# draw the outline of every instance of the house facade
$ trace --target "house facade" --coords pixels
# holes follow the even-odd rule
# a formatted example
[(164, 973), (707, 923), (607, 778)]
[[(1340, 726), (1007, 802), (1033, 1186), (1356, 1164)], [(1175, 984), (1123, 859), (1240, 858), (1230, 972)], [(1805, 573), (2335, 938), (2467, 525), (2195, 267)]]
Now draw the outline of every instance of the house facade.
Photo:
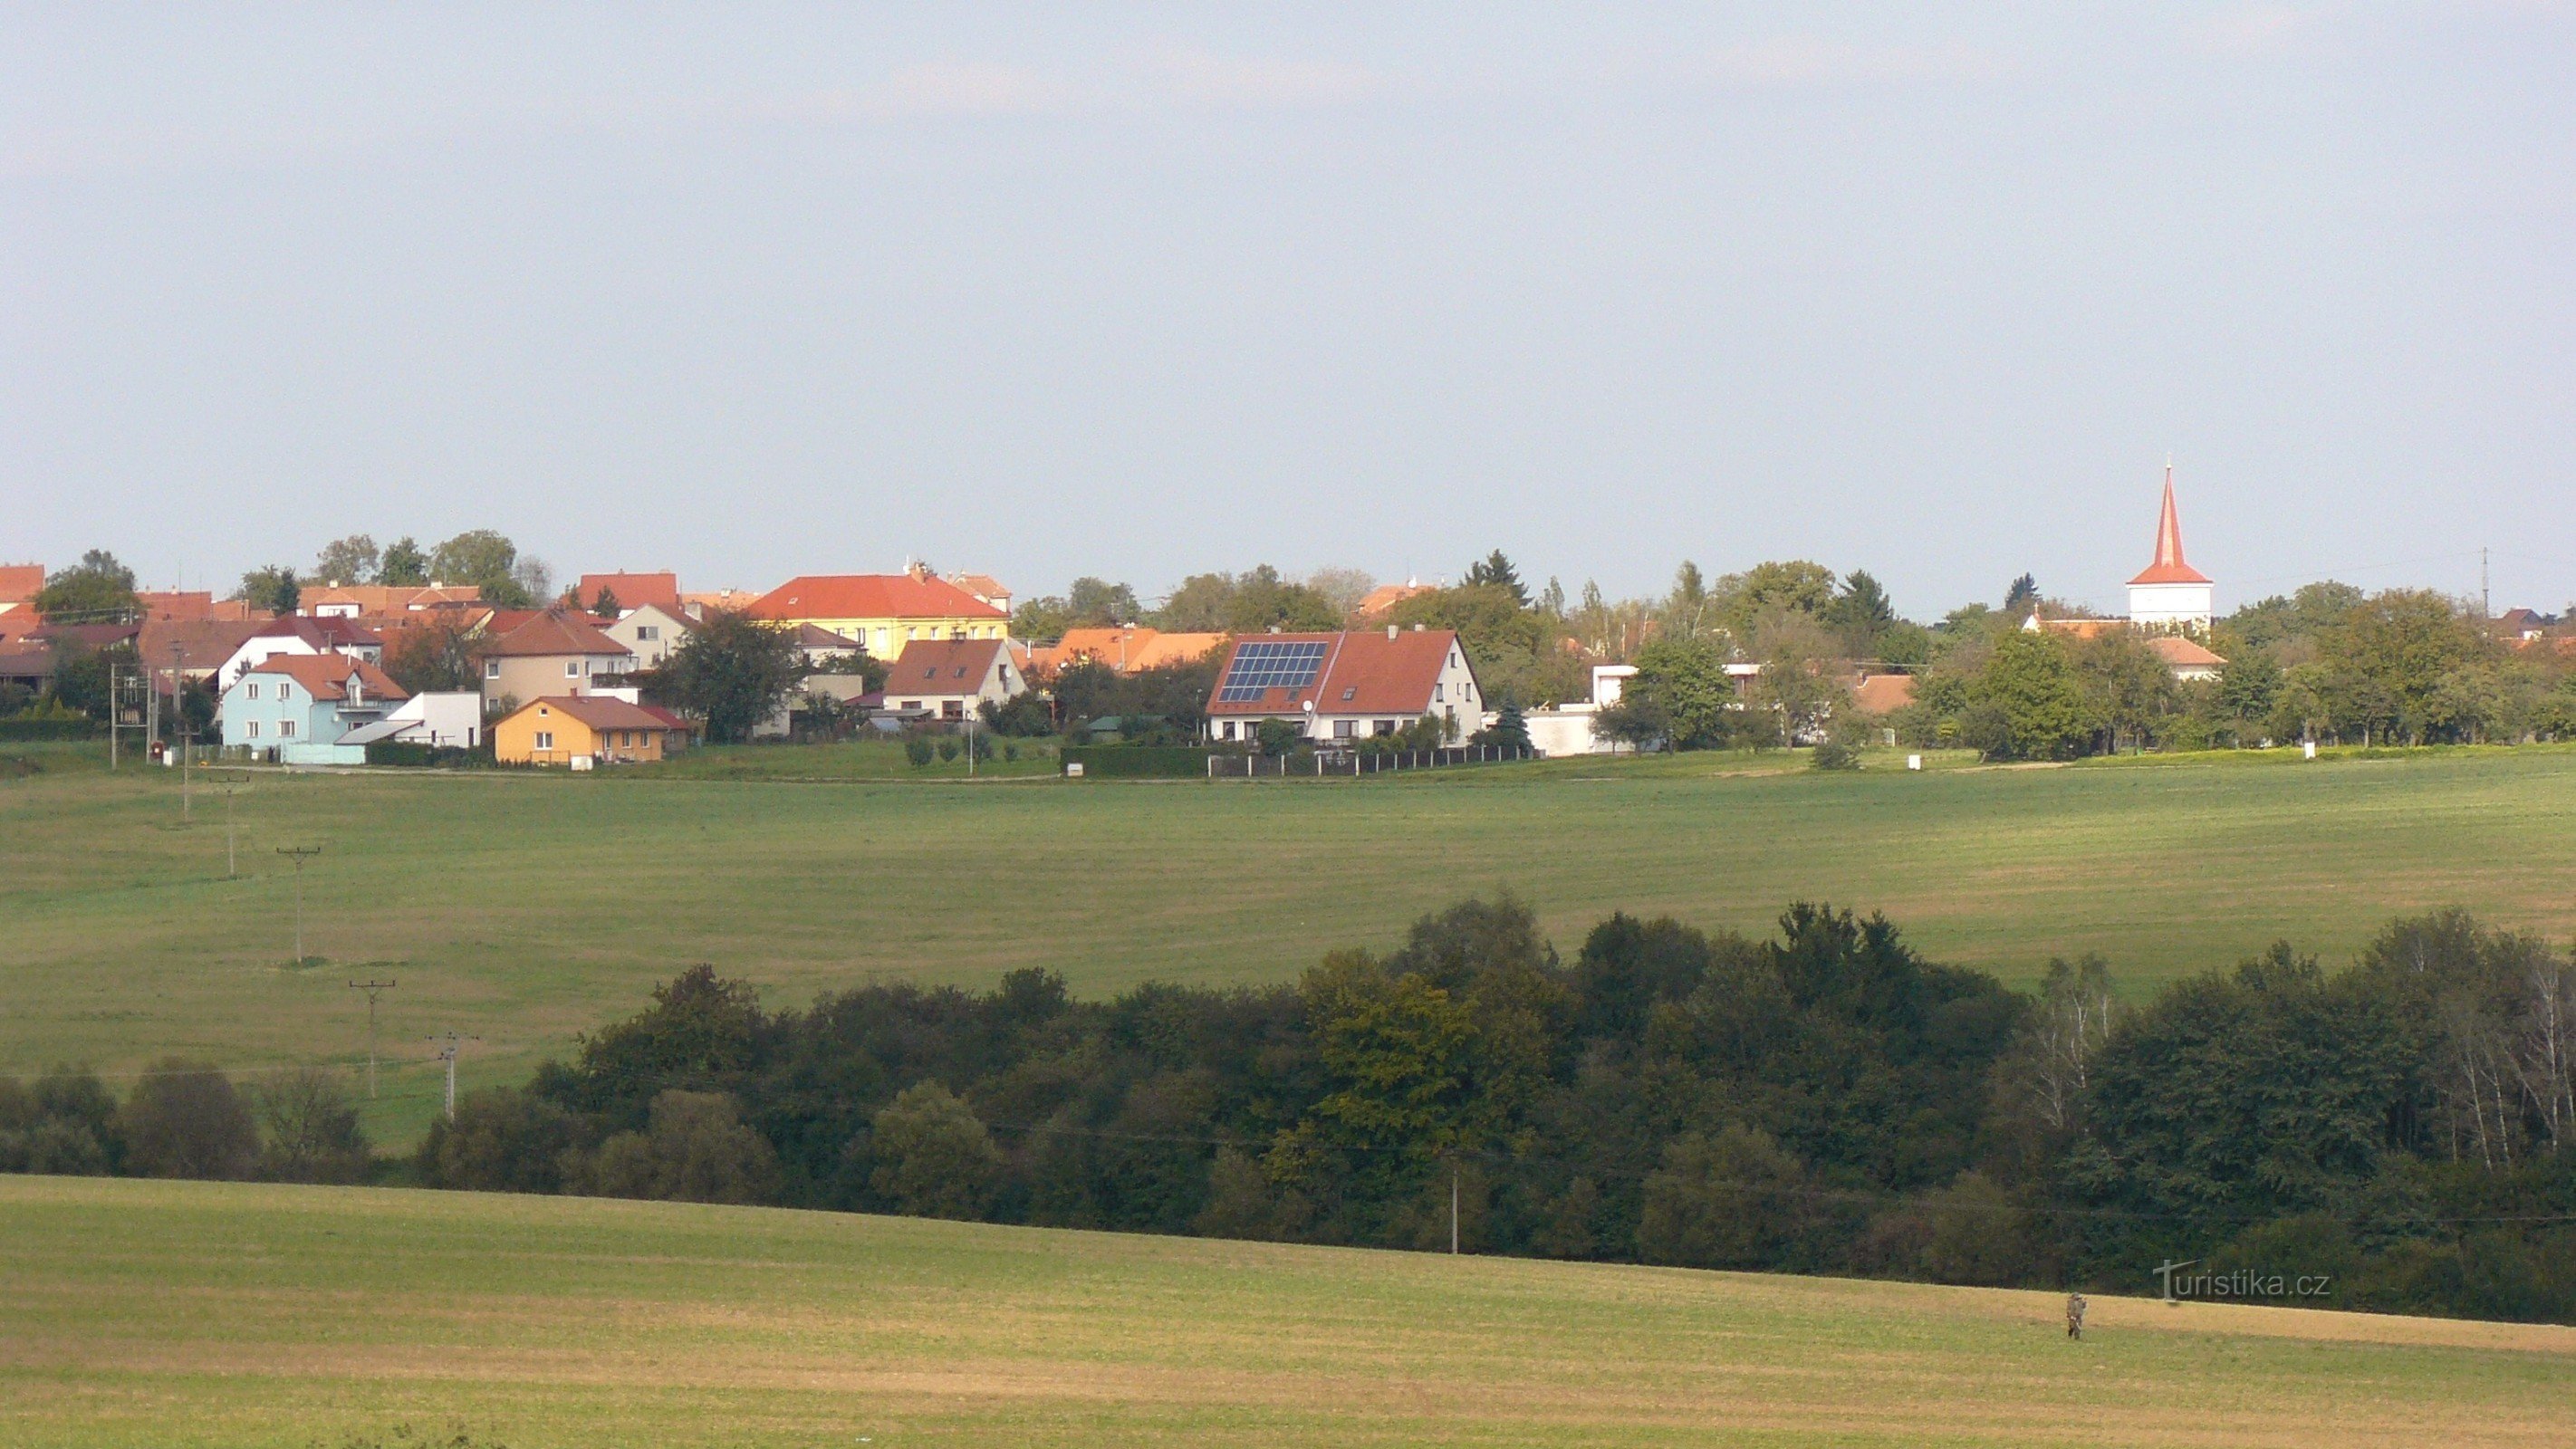
[(510, 704), (553, 696), (577, 695), (615, 686), (637, 666), (636, 656), (587, 617), (563, 608), (542, 612), (485, 641), (476, 651), (483, 669), (481, 692), (486, 713)]
[(364, 741), (349, 742), (346, 737), (378, 722), (409, 699), (408, 693), (370, 662), (344, 655), (277, 655), (243, 672), (222, 694), (217, 715), (224, 747), (277, 763), (311, 765), (364, 764)]
[(565, 695), (534, 699), (491, 726), (495, 758), (502, 763), (589, 769), (602, 764), (659, 760), (685, 743), (687, 727), (667, 712), (605, 695)]
[(882, 689), (884, 709), (900, 714), (923, 712), (920, 717), (944, 721), (962, 721), (974, 715), (983, 703), (1001, 704), (1026, 688), (1026, 682), (1001, 639), (921, 640), (908, 644), (889, 666)]
[(1428, 715), (1440, 721), (1450, 738), (1462, 738), (1481, 726), (1484, 700), (1465, 650), (1454, 631), (1388, 627), (1381, 631), (1245, 635), (1231, 645), (1208, 704), (1207, 738), (1217, 742), (1252, 739), (1264, 719), (1294, 722), (1307, 738), (1326, 744), (1392, 733)]
[(895, 659), (909, 643), (930, 640), (1001, 640), (1007, 636), (1008, 614), (948, 580), (917, 566), (901, 575), (808, 575), (789, 580), (754, 603), (749, 611), (754, 617), (791, 625), (810, 625), (850, 639), (879, 659)]
[(627, 607), (616, 621), (599, 625), (599, 631), (625, 648), (635, 661), (633, 668), (647, 670), (659, 668), (693, 630), (696, 624), (675, 601), (669, 604), (649, 603)]

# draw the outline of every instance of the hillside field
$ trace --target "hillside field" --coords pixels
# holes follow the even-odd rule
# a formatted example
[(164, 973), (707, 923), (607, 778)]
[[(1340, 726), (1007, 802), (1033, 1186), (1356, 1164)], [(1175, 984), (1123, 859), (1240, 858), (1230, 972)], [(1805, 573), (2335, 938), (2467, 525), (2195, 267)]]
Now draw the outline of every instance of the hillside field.
[[(1411, 919), (1468, 893), (1513, 888), (1535, 903), (1562, 951), (1616, 908), (1762, 933), (1783, 904), (1803, 896), (1887, 913), (1929, 954), (2027, 983), (2051, 955), (2100, 951), (2133, 996), (2188, 970), (2231, 963), (2281, 936), (2340, 963), (2389, 915), (2449, 903), (2563, 938), (2576, 924), (2576, 749), (2545, 747), (2298, 761), (2289, 753), (2026, 769), (1904, 769), (1883, 754), (1857, 775), (1815, 775), (1786, 755), (1574, 760), (1360, 780), (1228, 782), (888, 779), (901, 757), (823, 750), (702, 756), (668, 775), (231, 773), (239, 876), (227, 879), (224, 774), (204, 771), (186, 822), (169, 771), (104, 772), (96, 750), (18, 745), (0, 780), (0, 1072), (85, 1061), (114, 1076), (176, 1051), (235, 1067), (363, 1057), (365, 1011), (350, 976), (393, 976), (381, 1032), (392, 1073), (372, 1126), (396, 1143), (416, 1134), (435, 1104), (426, 1037), (467, 1031), (466, 1082), (517, 1079), (580, 1032), (638, 1008), (652, 985), (698, 960), (759, 982), (781, 1006), (876, 977), (987, 985), (1013, 966), (1049, 966), (1093, 996), (1154, 979), (1216, 984), (1286, 980), (1336, 945), (1389, 946)], [(306, 963), (291, 964), (293, 881), (278, 847), (321, 846), (305, 877)]]
[(2055, 1294), (1223, 1242), (679, 1204), (99, 1179), (0, 1178), (0, 1443), (90, 1449), (376, 1444), (402, 1426), (522, 1449), (558, 1446), (1268, 1445), (1971, 1445), (2488, 1446), (2564, 1444), (2575, 1431), (2576, 1329), (2096, 1298), (2084, 1341), (2066, 1340)]

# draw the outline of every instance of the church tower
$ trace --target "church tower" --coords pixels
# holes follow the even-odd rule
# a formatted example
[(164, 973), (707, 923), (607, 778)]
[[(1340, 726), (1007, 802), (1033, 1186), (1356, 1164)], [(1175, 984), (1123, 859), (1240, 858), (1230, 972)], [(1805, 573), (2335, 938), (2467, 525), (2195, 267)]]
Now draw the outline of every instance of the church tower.
[(2214, 616), (2214, 582), (2185, 562), (2179, 530), (2171, 466), (2169, 462), (2163, 492), (2162, 509), (2152, 564), (2128, 582), (2129, 616), (2133, 626), (2143, 629), (2169, 630), (2177, 628), (2197, 633), (2206, 633)]

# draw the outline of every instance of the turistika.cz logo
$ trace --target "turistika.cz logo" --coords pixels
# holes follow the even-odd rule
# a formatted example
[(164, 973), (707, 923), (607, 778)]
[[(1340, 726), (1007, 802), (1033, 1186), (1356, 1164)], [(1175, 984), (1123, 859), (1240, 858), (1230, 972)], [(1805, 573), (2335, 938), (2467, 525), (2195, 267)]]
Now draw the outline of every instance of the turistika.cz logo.
[(2184, 1299), (2269, 1299), (2324, 1297), (2331, 1292), (2331, 1275), (2317, 1274), (2292, 1276), (2241, 1268), (2218, 1274), (2207, 1270), (2192, 1275), (2180, 1271), (2202, 1260), (2165, 1261), (2154, 1270), (2161, 1281), (2164, 1300), (2172, 1304)]

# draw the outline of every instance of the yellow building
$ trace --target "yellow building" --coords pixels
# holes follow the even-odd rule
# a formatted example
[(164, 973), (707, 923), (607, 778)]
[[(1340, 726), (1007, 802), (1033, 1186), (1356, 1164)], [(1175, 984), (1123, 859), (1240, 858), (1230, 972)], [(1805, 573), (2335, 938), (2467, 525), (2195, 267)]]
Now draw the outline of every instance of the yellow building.
[(605, 695), (543, 697), (524, 705), (490, 729), (496, 761), (507, 764), (563, 765), (581, 769), (614, 762), (657, 760), (681, 747), (687, 736), (686, 724), (665, 713)]
[(789, 624), (809, 624), (859, 642), (874, 658), (896, 659), (908, 643), (927, 640), (1000, 639), (1007, 637), (1008, 614), (951, 582), (918, 566), (898, 575), (812, 575), (795, 577), (761, 598), (749, 610), (753, 617)]

